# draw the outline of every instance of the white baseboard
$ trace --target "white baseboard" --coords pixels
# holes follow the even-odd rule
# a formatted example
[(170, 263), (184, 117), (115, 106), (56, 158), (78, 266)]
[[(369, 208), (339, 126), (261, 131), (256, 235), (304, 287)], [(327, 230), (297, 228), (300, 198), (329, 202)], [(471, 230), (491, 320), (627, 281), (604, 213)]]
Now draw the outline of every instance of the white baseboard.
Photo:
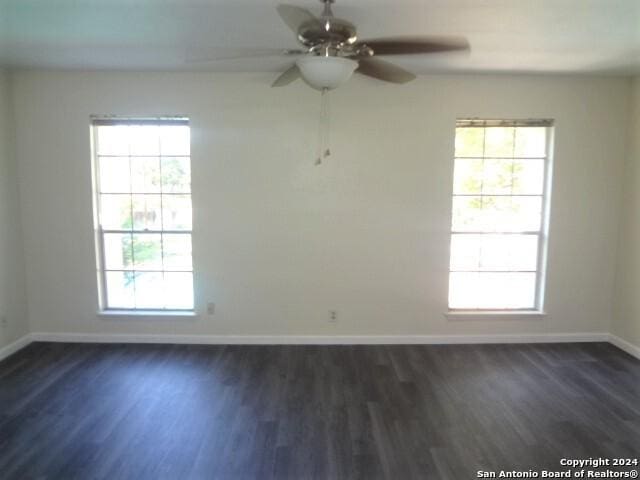
[(387, 344), (391, 345), (426, 344), (496, 344), (609, 342), (640, 360), (640, 348), (614, 335), (605, 333), (526, 334), (522, 335), (511, 334), (495, 335), (385, 335), (363, 336), (330, 336), (248, 335), (244, 336), (228, 335), (169, 335), (52, 333), (41, 332), (28, 334), (0, 349), (0, 361), (35, 341), (79, 343), (156, 343), (160, 344), (233, 345), (245, 344), (250, 345), (374, 345)]
[(0, 349), (0, 361), (6, 358), (20, 350), (28, 345), (32, 342), (31, 334), (28, 334), (1, 348)]
[(148, 343), (171, 344), (210, 344), (214, 345), (229, 344), (281, 345), (279, 344), (302, 345), (399, 344), (469, 344), (514, 343), (605, 342), (609, 340), (609, 333), (586, 333), (538, 334), (516, 335), (512, 334), (496, 335), (383, 335), (361, 336), (273, 335), (248, 335), (244, 336), (226, 335), (159, 335), (137, 334), (90, 334), (68, 333), (48, 333), (42, 332), (30, 334), (33, 341), (63, 342), (94, 343)]
[(609, 342), (624, 351), (636, 358), (640, 359), (640, 347), (633, 344), (615, 335), (611, 334), (609, 336)]

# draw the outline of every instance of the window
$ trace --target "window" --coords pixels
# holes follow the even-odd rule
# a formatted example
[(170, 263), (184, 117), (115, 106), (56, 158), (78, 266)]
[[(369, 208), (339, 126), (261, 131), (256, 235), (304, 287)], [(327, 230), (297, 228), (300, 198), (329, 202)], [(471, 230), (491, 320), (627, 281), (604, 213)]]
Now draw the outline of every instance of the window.
[(552, 121), (494, 121), (458, 120), (456, 129), (451, 248), (449, 283), (449, 310), (542, 310), (542, 294), (544, 263), (546, 244), (546, 218), (550, 163), (548, 155)]
[(92, 119), (95, 184), (95, 197), (101, 309), (109, 310), (193, 310), (193, 304), (191, 179), (190, 168), (190, 132), (187, 118), (146, 120)]

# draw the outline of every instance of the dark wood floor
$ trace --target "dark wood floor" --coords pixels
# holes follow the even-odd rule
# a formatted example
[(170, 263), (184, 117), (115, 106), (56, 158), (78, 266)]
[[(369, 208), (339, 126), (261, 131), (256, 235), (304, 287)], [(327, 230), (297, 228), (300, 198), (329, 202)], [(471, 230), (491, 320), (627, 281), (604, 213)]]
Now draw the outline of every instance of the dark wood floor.
[(547, 468), (558, 470), (560, 457), (638, 457), (640, 453), (640, 362), (608, 344), (498, 345), (471, 346), (207, 346), (95, 345), (36, 343), (0, 363), (0, 478), (5, 479), (184, 479), (305, 478), (473, 479), (477, 470)]

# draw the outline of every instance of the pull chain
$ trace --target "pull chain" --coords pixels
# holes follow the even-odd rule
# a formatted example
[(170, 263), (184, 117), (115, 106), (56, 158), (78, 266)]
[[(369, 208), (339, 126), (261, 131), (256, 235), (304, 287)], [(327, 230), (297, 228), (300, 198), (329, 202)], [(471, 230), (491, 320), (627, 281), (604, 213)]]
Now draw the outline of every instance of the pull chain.
[(323, 160), (331, 155), (330, 146), (330, 107), (328, 89), (324, 88), (321, 93), (321, 102), (319, 126), (318, 145), (318, 153), (315, 165), (321, 165)]

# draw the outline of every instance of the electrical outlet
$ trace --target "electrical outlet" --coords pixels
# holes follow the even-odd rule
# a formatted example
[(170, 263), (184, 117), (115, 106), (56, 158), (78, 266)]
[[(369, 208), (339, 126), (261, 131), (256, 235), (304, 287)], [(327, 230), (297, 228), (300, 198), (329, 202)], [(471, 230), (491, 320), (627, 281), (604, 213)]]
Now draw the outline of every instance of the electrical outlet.
[(215, 303), (213, 302), (209, 302), (207, 305), (207, 314), (210, 315), (214, 315), (215, 313)]
[(1, 315), (3, 316), (0, 316), (0, 327), (2, 328), (6, 328), (8, 325), (8, 320), (6, 316), (5, 315)]
[(338, 312), (334, 310), (330, 310), (329, 313), (329, 322), (334, 323), (336, 323), (338, 320)]

